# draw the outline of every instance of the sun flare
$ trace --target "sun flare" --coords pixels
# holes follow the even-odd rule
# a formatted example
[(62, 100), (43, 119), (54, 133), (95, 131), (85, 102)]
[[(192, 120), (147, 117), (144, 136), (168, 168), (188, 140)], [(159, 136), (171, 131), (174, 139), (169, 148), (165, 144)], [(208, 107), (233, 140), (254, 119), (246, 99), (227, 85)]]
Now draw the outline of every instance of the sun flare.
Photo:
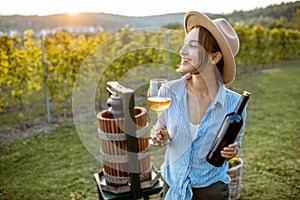
[(64, 12), (70, 15), (78, 15), (81, 11), (81, 7), (79, 5), (75, 4), (69, 5), (71, 4), (67, 4), (66, 7), (65, 5), (63, 10), (66, 11)]
[(76, 9), (73, 9), (66, 11), (67, 14), (72, 15), (77, 15), (81, 12), (80, 11)]
[(72, 15), (78, 15), (79, 13), (79, 11), (67, 11), (67, 14)]

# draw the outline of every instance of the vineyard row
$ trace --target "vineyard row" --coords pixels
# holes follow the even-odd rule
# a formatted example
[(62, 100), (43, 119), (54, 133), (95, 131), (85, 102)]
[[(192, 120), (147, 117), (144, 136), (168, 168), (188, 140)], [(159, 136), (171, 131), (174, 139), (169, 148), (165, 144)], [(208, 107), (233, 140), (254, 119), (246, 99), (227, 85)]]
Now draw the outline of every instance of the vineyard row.
[[(175, 69), (180, 61), (178, 52), (183, 42), (184, 34), (183, 30), (168, 30), (160, 28), (156, 29), (134, 29), (125, 27), (117, 32), (101, 32), (91, 35), (76, 35), (68, 32), (62, 31), (36, 38), (31, 30), (26, 30), (21, 38), (15, 35), (10, 36), (4, 35), (0, 36), (0, 112), (9, 103), (6, 99), (15, 98), (19, 98), (21, 94), (25, 100), (27, 96), (46, 88), (47, 86), (51, 100), (69, 100), (72, 93), (74, 84), (79, 72), (85, 74), (87, 79), (94, 75), (95, 80), (112, 80), (122, 76), (129, 70), (135, 67), (151, 63), (159, 63), (163, 65), (167, 65)], [(251, 70), (249, 67), (258, 64), (274, 63), (284, 60), (299, 59), (300, 43), (300, 33), (298, 30), (276, 29), (268, 29), (261, 26), (248, 27), (236, 25), (234, 27), (240, 39), (240, 51), (236, 58), (238, 66), (238, 73)], [(79, 71), (81, 66), (86, 66), (83, 70)]]

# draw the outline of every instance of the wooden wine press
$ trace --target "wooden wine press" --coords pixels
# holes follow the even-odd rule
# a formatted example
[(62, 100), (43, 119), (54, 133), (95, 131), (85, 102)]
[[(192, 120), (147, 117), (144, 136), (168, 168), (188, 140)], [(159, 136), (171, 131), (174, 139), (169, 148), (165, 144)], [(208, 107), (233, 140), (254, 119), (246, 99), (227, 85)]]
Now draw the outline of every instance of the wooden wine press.
[(134, 91), (121, 85), (117, 82), (107, 82), (107, 90), (110, 96), (107, 101), (108, 109), (97, 114), (98, 131), (100, 142), (100, 150), (103, 161), (103, 168), (99, 173), (95, 173), (94, 175), (100, 200), (113, 199), (138, 199), (142, 198), (146, 199), (151, 195), (159, 193), (162, 189), (163, 181), (159, 178), (157, 170), (150, 160), (149, 143), (149, 131), (147, 119), (147, 110), (142, 107), (136, 107), (134, 101)]

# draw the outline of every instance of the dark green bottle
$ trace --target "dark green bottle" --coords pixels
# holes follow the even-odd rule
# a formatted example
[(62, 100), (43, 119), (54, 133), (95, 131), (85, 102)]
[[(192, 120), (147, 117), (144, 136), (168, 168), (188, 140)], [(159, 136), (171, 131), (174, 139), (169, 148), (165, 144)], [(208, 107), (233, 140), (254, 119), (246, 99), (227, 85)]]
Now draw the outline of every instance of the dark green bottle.
[(218, 167), (222, 166), (226, 159), (225, 158), (221, 156), (221, 151), (230, 144), (234, 143), (241, 128), (243, 124), (243, 122), (242, 113), (251, 94), (249, 92), (245, 91), (241, 97), (239, 102), (234, 111), (226, 115), (220, 127), (219, 132), (214, 141), (209, 152), (206, 157), (206, 160), (211, 164), (217, 167)]

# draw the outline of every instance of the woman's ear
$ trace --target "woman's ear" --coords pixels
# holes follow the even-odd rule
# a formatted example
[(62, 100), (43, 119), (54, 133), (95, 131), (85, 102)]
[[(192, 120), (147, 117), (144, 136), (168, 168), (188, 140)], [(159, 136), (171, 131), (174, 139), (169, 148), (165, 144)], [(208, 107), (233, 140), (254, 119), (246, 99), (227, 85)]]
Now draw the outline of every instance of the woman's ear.
[(222, 53), (218, 51), (219, 52), (213, 53), (212, 58), (212, 64), (217, 64), (220, 60), (222, 57)]

